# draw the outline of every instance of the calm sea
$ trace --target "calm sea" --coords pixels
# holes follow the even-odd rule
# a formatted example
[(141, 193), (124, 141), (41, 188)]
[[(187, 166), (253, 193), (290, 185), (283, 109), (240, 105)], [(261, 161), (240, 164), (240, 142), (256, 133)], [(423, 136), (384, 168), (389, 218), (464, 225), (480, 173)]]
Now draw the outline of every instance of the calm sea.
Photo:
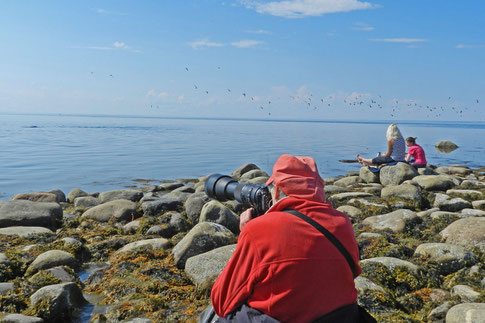
[[(328, 121), (292, 121), (180, 119), (104, 116), (4, 115), (0, 115), (0, 199), (5, 200), (18, 193), (36, 192), (60, 189), (67, 193), (74, 188), (80, 188), (90, 193), (122, 188), (134, 184), (134, 179), (167, 180), (183, 178), (195, 178), (217, 172), (227, 174), (246, 163), (254, 163), (269, 173), (278, 156), (284, 153), (313, 156), (317, 162), (322, 177), (332, 177), (359, 169), (359, 165), (338, 162), (342, 160), (354, 159), (357, 152), (366, 157), (374, 157), (377, 152), (384, 152), (386, 148), (385, 132), (390, 122)], [(399, 126), (404, 136), (418, 136), (417, 143), (424, 148), (429, 162), (435, 165), (461, 164), (474, 168), (485, 165), (484, 157), (485, 123), (470, 123), (434, 122), (430, 123), (400, 122)], [(460, 148), (446, 155), (435, 150), (434, 145), (439, 140), (452, 140)]]

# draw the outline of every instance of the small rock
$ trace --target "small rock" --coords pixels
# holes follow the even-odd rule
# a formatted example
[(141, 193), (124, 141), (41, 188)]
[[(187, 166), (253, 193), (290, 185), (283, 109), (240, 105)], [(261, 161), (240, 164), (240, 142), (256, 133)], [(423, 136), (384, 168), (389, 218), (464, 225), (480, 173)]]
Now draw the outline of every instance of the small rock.
[(186, 200), (186, 201), (184, 205), (187, 216), (190, 222), (194, 224), (198, 223), (201, 211), (204, 204), (210, 201), (210, 198), (203, 192), (198, 192), (193, 194)]
[(485, 217), (485, 211), (480, 210), (476, 209), (464, 208), (466, 209), (462, 209), (460, 213), (462, 217), (472, 217), (470, 216), (477, 217)]
[(392, 271), (393, 270), (397, 267), (406, 267), (411, 272), (416, 274), (418, 271), (419, 267), (411, 262), (392, 257), (374, 257), (376, 258), (372, 258), (359, 261), (362, 268), (364, 268), (367, 264), (374, 263), (379, 263), (383, 265)]
[(199, 222), (205, 221), (218, 223), (224, 226), (230, 230), (235, 234), (239, 234), (239, 217), (233, 212), (228, 208), (218, 201), (212, 200), (205, 204), (202, 209)]
[(364, 293), (368, 290), (371, 290), (384, 292), (384, 288), (376, 284), (367, 278), (362, 276), (358, 276), (358, 277), (354, 279), (355, 287), (359, 293)]
[(75, 199), (79, 197), (89, 196), (87, 195), (89, 194), (80, 189), (72, 189), (68, 194), (68, 195), (67, 199), (69, 203), (74, 203)]
[(47, 202), (58, 203), (58, 199), (56, 194), (52, 193), (43, 192), (39, 192), (37, 193), (24, 193), (18, 194), (14, 196), (10, 199), (10, 201), (19, 200), (26, 200), (34, 202)]
[(444, 321), (446, 314), (451, 307), (451, 302), (447, 301), (435, 308), (429, 313), (427, 317), (429, 322)]
[(43, 323), (44, 321), (42, 318), (33, 316), (29, 316), (21, 314), (9, 314), (5, 316), (1, 319), (1, 323)]
[(476, 300), (480, 295), (480, 293), (479, 293), (474, 290), (470, 286), (464, 285), (454, 285), (451, 291), (451, 295), (453, 296), (458, 295), (463, 302), (472, 302)]
[(365, 219), (362, 224), (370, 226), (373, 230), (384, 230), (389, 229), (396, 233), (400, 233), (407, 229), (411, 228), (414, 224), (420, 221), (415, 212), (405, 209), (400, 209), (387, 214), (372, 216)]
[(132, 221), (137, 211), (137, 207), (136, 203), (130, 201), (125, 199), (120, 199), (107, 202), (89, 209), (81, 215), (84, 218), (90, 218), (100, 222), (108, 222), (111, 217), (115, 218), (119, 221)]
[(43, 234), (50, 234), (54, 235), (55, 233), (51, 230), (47, 228), (43, 227), (20, 226), (19, 226), (10, 226), (12, 227), (2, 228), (0, 230), (0, 235), (15, 235), (21, 237), (26, 237), (30, 235)]
[(476, 201), (473, 201), (472, 204), (473, 208), (476, 209), (480, 210), (485, 211), (485, 200), (480, 200)]
[(348, 176), (350, 177), (345, 177), (336, 181), (334, 184), (334, 185), (346, 188), (347, 187), (354, 186), (359, 184), (361, 180), (359, 176)]
[(170, 243), (167, 239), (163, 238), (153, 238), (155, 239), (150, 239), (142, 240), (130, 243), (119, 249), (115, 252), (115, 254), (119, 254), (125, 252), (131, 252), (137, 249), (142, 248), (148, 248), (154, 250), (163, 249), (167, 249), (170, 247)]
[[(5, 295), (10, 291), (14, 289), (14, 283), (6, 282), (0, 282), (0, 296)], [(1, 265), (1, 261), (0, 263)]]
[(440, 232), (441, 237), (448, 243), (464, 246), (466, 248), (470, 248), (479, 247), (483, 251), (485, 251), (485, 217), (470, 217), (457, 220), (450, 224), (445, 229)]
[(412, 166), (403, 162), (399, 162), (395, 165), (391, 166), (385, 166), (381, 168), (379, 172), (380, 182), (382, 185), (386, 186), (391, 184), (398, 185), (402, 183), (406, 180), (412, 179), (418, 175), (417, 170)]
[(230, 177), (234, 178), (238, 182), (242, 175), (252, 170), (259, 169), (259, 167), (254, 164), (250, 163), (248, 164), (246, 164), (235, 170), (235, 171), (230, 174)]
[(473, 205), (469, 202), (461, 198), (454, 198), (443, 201), (439, 204), (439, 208), (443, 211), (456, 212), (466, 208), (471, 208), (472, 206)]
[(368, 167), (361, 167), (359, 172), (359, 176), (362, 181), (366, 183), (379, 183), (379, 173), (375, 173), (371, 171)]
[(485, 303), (465, 303), (459, 304), (454, 306), (450, 308), (446, 315), (446, 323), (462, 323), (466, 322), (477, 323), (481, 323), (485, 322)]
[(101, 201), (97, 198), (90, 196), (83, 196), (81, 197), (76, 197), (74, 200), (74, 206), (77, 207), (86, 208), (90, 208), (101, 204)]
[(454, 175), (465, 176), (471, 173), (472, 172), (469, 168), (461, 166), (457, 167), (449, 166), (442, 166), (444, 167), (439, 167), (435, 169), (435, 173), (436, 172), (439, 174)]
[(429, 191), (445, 191), (452, 188), (456, 185), (454, 181), (449, 177), (444, 175), (420, 175), (413, 178), (413, 181), (417, 183), (422, 189)]
[(128, 200), (134, 202), (138, 202), (143, 196), (143, 192), (136, 190), (112, 190), (114, 191), (109, 191), (100, 193), (98, 199), (103, 203), (104, 203), (116, 200)]
[(260, 169), (253, 169), (255, 170), (251, 170), (245, 173), (240, 177), (239, 182), (243, 183), (247, 183), (248, 182), (252, 179), (260, 177), (265, 177), (267, 180), (269, 177), (269, 175), (264, 171)]
[(349, 205), (344, 205), (337, 208), (337, 211), (339, 211), (345, 214), (354, 222), (358, 219), (363, 217), (363, 212), (359, 209), (353, 206)]
[(27, 271), (28, 273), (33, 274), (39, 270), (43, 270), (51, 268), (58, 266), (67, 266), (77, 270), (78, 264), (75, 258), (68, 252), (61, 250), (49, 250), (39, 255), (30, 265)]
[(421, 256), (426, 257), (427, 261), (438, 265), (438, 270), (441, 275), (447, 275), (453, 273), (466, 266), (477, 262), (477, 257), (472, 253), (467, 251), (464, 247), (450, 244), (440, 243), (425, 243), (418, 246), (415, 251), (414, 256)]
[(140, 222), (139, 220), (135, 220), (125, 224), (122, 228), (123, 232), (127, 234), (134, 233), (136, 233), (137, 229), (138, 231), (140, 227)]

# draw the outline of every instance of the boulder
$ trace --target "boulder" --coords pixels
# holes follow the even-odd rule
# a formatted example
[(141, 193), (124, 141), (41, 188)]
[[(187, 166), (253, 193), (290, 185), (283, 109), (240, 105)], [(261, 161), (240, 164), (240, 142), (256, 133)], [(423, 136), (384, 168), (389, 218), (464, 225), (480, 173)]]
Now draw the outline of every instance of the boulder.
[(366, 183), (378, 183), (380, 182), (379, 173), (375, 173), (370, 170), (369, 167), (361, 167), (359, 173), (360, 180)]
[(332, 194), (339, 193), (350, 192), (350, 190), (346, 188), (340, 186), (334, 185), (325, 185), (324, 190), (327, 195)]
[(453, 199), (448, 199), (442, 202), (437, 205), (442, 211), (455, 212), (459, 211), (466, 208), (471, 208), (472, 204), (469, 202), (461, 198), (451, 198)]
[(431, 168), (427, 165), (426, 167), (422, 168), (418, 168), (417, 170), (419, 175), (437, 175), (437, 173)]
[[(162, 198), (164, 200), (171, 200), (179, 202), (182, 204), (185, 203), (190, 196), (193, 195), (193, 192), (188, 192), (180, 190), (177, 189), (164, 195)], [(182, 189), (185, 187), (181, 187)]]
[(56, 189), (57, 190), (52, 190), (46, 193), (51, 193), (56, 195), (56, 202), (59, 203), (63, 203), (67, 202), (66, 196), (62, 190)]
[(155, 201), (146, 202), (142, 203), (142, 209), (145, 216), (157, 216), (169, 211), (176, 211), (183, 207), (183, 203), (176, 199), (168, 199), (164, 197), (162, 199)]
[(344, 205), (337, 208), (337, 211), (339, 211), (345, 214), (351, 219), (353, 223), (358, 219), (363, 217), (363, 212), (359, 209), (353, 206), (349, 205)]
[(4, 265), (7, 266), (11, 265), (11, 263), (7, 256), (3, 253), (0, 253), (0, 265)]
[(172, 191), (180, 187), (184, 186), (184, 184), (180, 182), (173, 182), (171, 183), (164, 183), (160, 185), (158, 185), (156, 190), (159, 191)]
[(265, 177), (267, 180), (269, 177), (269, 175), (264, 171), (260, 169), (253, 169), (241, 175), (239, 182), (243, 183), (247, 183), (248, 182), (252, 179), (260, 177)]
[(355, 287), (357, 290), (359, 294), (364, 294), (367, 290), (376, 291), (384, 292), (384, 288), (376, 284), (369, 279), (365, 277), (361, 276), (358, 276), (358, 277), (354, 279)]
[(194, 224), (198, 223), (201, 211), (204, 204), (210, 201), (210, 199), (205, 193), (201, 192), (197, 192), (193, 194), (186, 200), (186, 201), (184, 205), (187, 216), (190, 222)]
[(125, 199), (121, 199), (119, 200), (115, 200), (98, 205), (89, 209), (82, 214), (82, 218), (88, 218), (93, 219), (100, 222), (107, 222), (112, 217), (119, 221), (131, 221), (135, 216), (137, 211), (137, 207), (136, 203), (130, 201)]
[[(474, 302), (480, 295), (480, 293), (475, 291), (474, 289), (469, 286), (465, 285), (456, 285), (452, 287), (451, 294), (453, 296), (459, 296), (462, 302)], [(484, 320), (485, 322), (485, 317)]]
[(61, 250), (49, 250), (39, 255), (30, 265), (27, 271), (29, 274), (33, 274), (39, 270), (43, 270), (59, 266), (67, 266), (77, 270), (78, 264), (75, 258), (68, 252)]
[(65, 268), (61, 266), (58, 266), (51, 268), (44, 270), (49, 273), (56, 278), (60, 280), (59, 281), (63, 283), (66, 282), (73, 282), (74, 280)]
[(224, 226), (230, 230), (235, 234), (239, 234), (239, 217), (235, 213), (218, 201), (212, 200), (205, 204), (202, 209), (199, 221), (201, 222), (205, 221), (218, 223)]
[(441, 211), (434, 211), (436, 212), (431, 212), (430, 215), (429, 215), (432, 220), (441, 220), (445, 219), (456, 218), (460, 217), (460, 214), (455, 212)]
[(90, 196), (83, 196), (79, 197), (76, 197), (74, 200), (74, 206), (76, 207), (85, 208), (89, 208), (100, 205), (101, 203), (101, 201), (97, 198)]
[(226, 246), (220, 247), (204, 253), (188, 258), (185, 265), (185, 272), (191, 281), (199, 287), (210, 290), (216, 278), (220, 275), (228, 260), (230, 259), (236, 248), (236, 244), (232, 244)]
[(132, 234), (137, 232), (140, 228), (140, 220), (135, 220), (130, 222), (129, 222), (122, 227), (123, 233), (128, 234)]
[(446, 323), (461, 323), (466, 322), (477, 323), (481, 323), (485, 322), (485, 303), (463, 303), (454, 306), (450, 308), (446, 315)]
[(485, 211), (474, 209), (466, 208), (461, 210), (460, 215), (462, 217), (485, 217)]
[(412, 166), (404, 162), (400, 162), (395, 165), (391, 166), (385, 166), (380, 169), (379, 173), (380, 183), (385, 186), (392, 184), (396, 185), (400, 184), (406, 180), (412, 179), (418, 175), (417, 170)]
[(444, 320), (446, 316), (446, 314), (451, 307), (451, 302), (447, 301), (446, 301), (440, 305), (432, 310), (431, 311), (427, 316), (428, 322), (444, 322)]
[(365, 198), (374, 197), (373, 195), (368, 193), (362, 192), (345, 192), (347, 193), (343, 193), (335, 194), (329, 197), (328, 200), (333, 203), (342, 203), (349, 200), (353, 198)]
[(480, 200), (476, 201), (473, 201), (472, 204), (473, 208), (476, 209), (480, 210), (485, 211), (485, 200)]
[[(0, 296), (6, 295), (8, 292), (14, 290), (14, 283), (8, 282), (0, 282)], [(1, 261), (0, 263), (1, 265)]]
[(83, 190), (75, 188), (77, 189), (73, 189), (68, 193), (67, 200), (70, 203), (74, 203), (75, 199), (79, 197), (84, 197), (90, 195)]
[(399, 185), (391, 185), (384, 187), (381, 191), (381, 198), (385, 199), (394, 198), (404, 199), (403, 200), (416, 202), (419, 205), (421, 205), (423, 200), (420, 188), (413, 185), (407, 184), (403, 184)]
[(189, 258), (216, 248), (235, 243), (237, 238), (235, 236), (230, 230), (219, 224), (211, 222), (200, 222), (192, 228), (178, 244), (173, 248), (172, 252), (176, 265), (180, 268), (184, 268), (186, 260)]
[(453, 166), (442, 166), (444, 167), (439, 167), (434, 170), (439, 174), (466, 176), (472, 173), (472, 172), (469, 168), (460, 166), (461, 167)]
[(475, 190), (455, 189), (451, 189), (446, 191), (446, 194), (450, 196), (451, 197), (459, 197), (468, 200), (472, 201), (473, 200), (479, 200), (485, 197), (483, 193), (479, 191)]
[(98, 197), (101, 202), (104, 203), (111, 201), (118, 200), (128, 200), (134, 202), (138, 202), (143, 196), (143, 192), (136, 190), (111, 190), (113, 191), (109, 191), (100, 193)]
[(435, 146), (436, 150), (443, 153), (448, 153), (453, 151), (457, 149), (459, 147), (454, 143), (452, 142), (447, 140), (443, 140), (436, 143)]
[(21, 237), (26, 237), (32, 234), (50, 234), (54, 235), (55, 233), (49, 229), (44, 227), (40, 227), (20, 226), (10, 226), (12, 227), (0, 228), (0, 235), (15, 235)]
[(445, 191), (452, 188), (456, 185), (454, 181), (450, 177), (442, 175), (421, 175), (413, 178), (413, 181), (417, 183), (422, 189), (429, 191)]
[(176, 212), (175, 212), (171, 214), (169, 225), (169, 226), (173, 228), (173, 229), (176, 233), (183, 232), (184, 232), (190, 229), (191, 227), (190, 223), (189, 223), (187, 218), (180, 213)]
[(82, 292), (76, 284), (71, 282), (45, 286), (36, 291), (30, 298), (30, 308), (35, 314), (40, 316), (45, 320), (49, 322), (56, 323), (70, 322), (74, 321), (74, 318), (78, 317), (82, 306), (87, 303), (87, 302), (83, 296)]
[(39, 192), (37, 193), (23, 193), (17, 194), (10, 199), (10, 201), (19, 200), (26, 200), (34, 202), (45, 202), (58, 203), (58, 199), (56, 195), (57, 194), (44, 192)]
[(3, 203), (0, 204), (0, 227), (19, 226), (39, 226), (54, 229), (58, 228), (61, 224), (63, 212), (61, 206), (56, 203), (46, 203), (34, 202), (23, 200), (16, 200)]
[(411, 262), (392, 257), (377, 257), (373, 258), (367, 259), (360, 261), (360, 265), (364, 272), (364, 268), (369, 264), (375, 263), (379, 263), (383, 265), (387, 268), (392, 271), (398, 267), (404, 267), (408, 269), (411, 273), (417, 274), (419, 269), (419, 267)]
[(475, 247), (479, 247), (483, 251), (485, 251), (485, 217), (468, 217), (453, 222), (440, 232), (442, 239), (447, 243), (459, 245), (463, 246), (467, 248), (471, 249)]
[(415, 251), (414, 256), (420, 256), (425, 257), (427, 261), (436, 264), (440, 275), (447, 275), (453, 273), (466, 266), (477, 262), (478, 258), (472, 253), (467, 251), (463, 246), (441, 243), (425, 243), (418, 246)]
[(259, 169), (259, 167), (254, 164), (250, 163), (249, 163), (240, 167), (230, 174), (230, 177), (234, 178), (237, 181), (239, 181), (242, 175), (252, 170)]
[(338, 180), (334, 183), (334, 185), (343, 187), (347, 187), (357, 185), (359, 184), (361, 180), (359, 176), (350, 176), (348, 177), (344, 177)]
[(2, 323), (41, 323), (45, 322), (43, 318), (38, 317), (19, 314), (13, 313), (15, 314), (9, 314), (3, 317), (1, 320)]
[(125, 252), (131, 252), (138, 249), (142, 248), (146, 248), (154, 250), (164, 249), (168, 249), (170, 247), (170, 243), (167, 239), (163, 238), (156, 238), (152, 239), (149, 239), (136, 241), (128, 244), (119, 249), (115, 252), (115, 254), (119, 254)]
[(400, 233), (413, 227), (416, 223), (421, 221), (415, 212), (405, 209), (400, 209), (386, 214), (368, 217), (361, 223), (369, 226), (374, 230), (390, 230), (396, 233)]

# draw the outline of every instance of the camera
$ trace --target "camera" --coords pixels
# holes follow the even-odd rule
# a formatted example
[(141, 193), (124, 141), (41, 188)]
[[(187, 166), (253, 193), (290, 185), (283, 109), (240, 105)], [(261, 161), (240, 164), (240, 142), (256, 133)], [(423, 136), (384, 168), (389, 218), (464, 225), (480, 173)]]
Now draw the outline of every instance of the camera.
[(246, 183), (239, 183), (229, 176), (218, 174), (213, 174), (206, 180), (205, 187), (205, 193), (210, 197), (222, 202), (229, 200), (236, 200), (241, 203), (245, 208), (254, 208), (253, 216), (258, 216), (263, 214), (270, 208), (272, 201), (271, 195), (267, 187), (264, 186)]

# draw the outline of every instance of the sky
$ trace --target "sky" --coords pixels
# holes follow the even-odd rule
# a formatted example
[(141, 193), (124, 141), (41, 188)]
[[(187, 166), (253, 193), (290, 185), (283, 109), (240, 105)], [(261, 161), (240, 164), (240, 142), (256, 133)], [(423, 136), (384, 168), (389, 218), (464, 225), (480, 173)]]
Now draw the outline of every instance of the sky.
[(98, 114), (175, 117), (331, 120), (352, 120), (485, 121), (485, 0), (302, 0), (270, 1), (256, 0), (136, 1), (120, 0), (76, 1), (0, 0), (0, 113)]

